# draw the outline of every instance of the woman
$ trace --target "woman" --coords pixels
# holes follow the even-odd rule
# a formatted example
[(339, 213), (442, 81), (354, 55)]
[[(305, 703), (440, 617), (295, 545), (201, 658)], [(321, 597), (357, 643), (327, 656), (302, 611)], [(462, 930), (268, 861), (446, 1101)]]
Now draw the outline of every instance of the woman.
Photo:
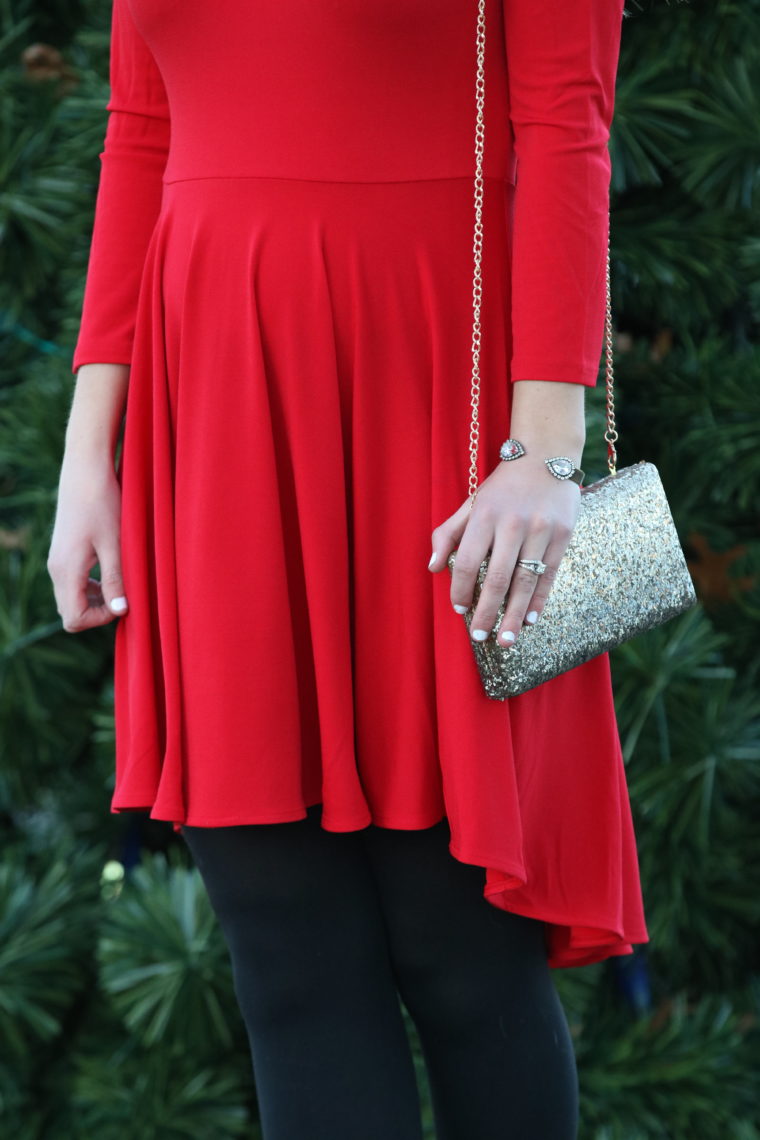
[[(416, 1024), (425, 1055), (439, 1140), (556, 1139), (575, 1136), (579, 1094), (572, 1044), (550, 970), (600, 961), (648, 941), (629, 803), (605, 654), (509, 702), (485, 697), (462, 619), (482, 556), (492, 548), (490, 572), (471, 627), (488, 632), (506, 595), (509, 603), (498, 634), (508, 646), (540, 612), (578, 516), (579, 483), (553, 477), (543, 459), (562, 454), (579, 468), (585, 439), (583, 393), (596, 382), (603, 330), (611, 120), (622, 13), (622, 0), (486, 0), (480, 456), (488, 468), (472, 512), (467, 501), (477, 0), (191, 1), (114, 0), (108, 121), (82, 316), (72, 367), (77, 377), (48, 566), (65, 630), (78, 632), (120, 617), (115, 638), (116, 783), (111, 811), (142, 810), (174, 824), (195, 858), (229, 947), (266, 1140), (420, 1137), (419, 1102), (399, 996)], [(526, 454), (499, 460), (505, 437), (519, 440)], [(517, 560), (542, 559), (549, 569), (539, 578)], [(115, 471), (115, 447), (126, 401), (123, 448)]]

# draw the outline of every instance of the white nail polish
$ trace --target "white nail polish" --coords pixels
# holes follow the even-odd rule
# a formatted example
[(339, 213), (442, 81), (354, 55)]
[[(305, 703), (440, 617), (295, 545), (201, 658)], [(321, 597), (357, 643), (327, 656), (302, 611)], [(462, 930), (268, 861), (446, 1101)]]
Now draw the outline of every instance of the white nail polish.
[(110, 605), (112, 609), (122, 613), (127, 607), (127, 599), (123, 596), (112, 599)]
[(534, 610), (527, 613), (525, 619), (525, 621), (531, 624), (536, 623), (538, 616), (538, 612)]
[(437, 552), (433, 552), (433, 553), (428, 564), (429, 569), (433, 566), (436, 561), (437, 557)]
[(516, 639), (515, 634), (510, 630), (506, 630), (501, 633), (502, 640), (510, 642), (514, 642)]
[(477, 630), (472, 631), (472, 638), (476, 641), (484, 641), (488, 636), (488, 631), (480, 629), (475, 629)]
[(455, 611), (459, 614), (463, 614), (467, 612), (468, 607), (462, 605), (454, 604), (453, 607)]

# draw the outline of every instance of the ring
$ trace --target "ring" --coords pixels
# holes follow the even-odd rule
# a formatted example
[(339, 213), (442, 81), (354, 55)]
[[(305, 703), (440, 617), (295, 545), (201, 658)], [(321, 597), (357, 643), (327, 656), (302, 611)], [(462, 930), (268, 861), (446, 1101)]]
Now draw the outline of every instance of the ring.
[(517, 564), (524, 567), (538, 576), (542, 575), (547, 570), (547, 564), (540, 560), (536, 559), (519, 559)]

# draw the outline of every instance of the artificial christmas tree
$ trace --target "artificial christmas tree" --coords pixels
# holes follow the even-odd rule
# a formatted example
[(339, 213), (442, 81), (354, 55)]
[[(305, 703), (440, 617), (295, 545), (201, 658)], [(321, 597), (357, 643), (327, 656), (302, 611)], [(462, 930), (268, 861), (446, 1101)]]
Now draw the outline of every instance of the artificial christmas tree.
[[(760, 548), (756, 504), (760, 473), (760, 204), (760, 6), (758, 0), (641, 4), (630, 1), (624, 27), (612, 139), (612, 298), (620, 466), (646, 457), (660, 470), (700, 597), (696, 609), (613, 652), (612, 667), (651, 941), (630, 956), (555, 974), (576, 1044), (581, 1084), (581, 1140), (750, 1140), (760, 1136), (757, 944), (760, 912), (760, 705), (757, 648), (760, 607)], [(0, 109), (4, 137), (0, 306), (0, 487), (0, 661), (0, 823), (4, 855), (0, 878), (0, 1109), (4, 1133), (25, 1140), (226, 1137), (256, 1134), (256, 1111), (243, 1026), (233, 998), (227, 955), (195, 869), (171, 828), (141, 815), (111, 815), (113, 625), (73, 636), (62, 631), (45, 565), (71, 388), (70, 358), (78, 322), (108, 91), (108, 4), (15, 2), (2, 9)], [(605, 473), (602, 383), (588, 394), (587, 484)], [(422, 1090), (426, 1077), (409, 1020)]]

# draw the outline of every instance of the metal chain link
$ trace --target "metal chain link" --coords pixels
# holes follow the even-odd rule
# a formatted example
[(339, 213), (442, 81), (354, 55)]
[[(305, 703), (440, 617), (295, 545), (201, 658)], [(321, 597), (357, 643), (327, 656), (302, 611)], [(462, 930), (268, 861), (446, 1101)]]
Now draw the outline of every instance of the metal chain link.
[[(476, 169), (474, 184), (474, 197), (475, 215), (473, 246), (474, 259), (471, 404), (472, 414), (469, 437), (470, 462), (468, 491), (471, 511), (478, 489), (477, 459), (480, 426), (479, 419), (481, 327), (483, 226), (482, 221), (483, 189), (484, 115), (485, 89), (485, 0), (479, 0), (476, 41), (477, 50), (475, 147)], [(606, 272), (605, 357), (606, 391), (606, 428), (604, 436), (607, 443), (607, 461), (610, 474), (616, 474), (617, 452), (615, 446), (618, 436), (615, 420), (613, 386), (613, 351), (611, 305), (609, 217), (608, 213)]]
[(606, 301), (605, 324), (605, 359), (606, 381), (606, 429), (604, 437), (607, 442), (607, 458), (608, 468), (611, 475), (616, 474), (617, 452), (615, 446), (618, 436), (615, 419), (613, 387), (613, 351), (611, 305), (609, 215), (608, 216), (608, 230), (606, 268)]
[(470, 464), (469, 483), (470, 511), (473, 507), (478, 488), (477, 459), (479, 432), (479, 418), (481, 322), (480, 317), (482, 294), (482, 276), (481, 272), (483, 227), (482, 222), (483, 184), (482, 170), (484, 143), (484, 102), (485, 80), (484, 55), (485, 45), (485, 0), (479, 0), (477, 31), (477, 63), (476, 96), (477, 109), (475, 139), (476, 169), (474, 188), (475, 217), (473, 247), (474, 259), (473, 292), (472, 373), (471, 397), (472, 415), (470, 430)]

